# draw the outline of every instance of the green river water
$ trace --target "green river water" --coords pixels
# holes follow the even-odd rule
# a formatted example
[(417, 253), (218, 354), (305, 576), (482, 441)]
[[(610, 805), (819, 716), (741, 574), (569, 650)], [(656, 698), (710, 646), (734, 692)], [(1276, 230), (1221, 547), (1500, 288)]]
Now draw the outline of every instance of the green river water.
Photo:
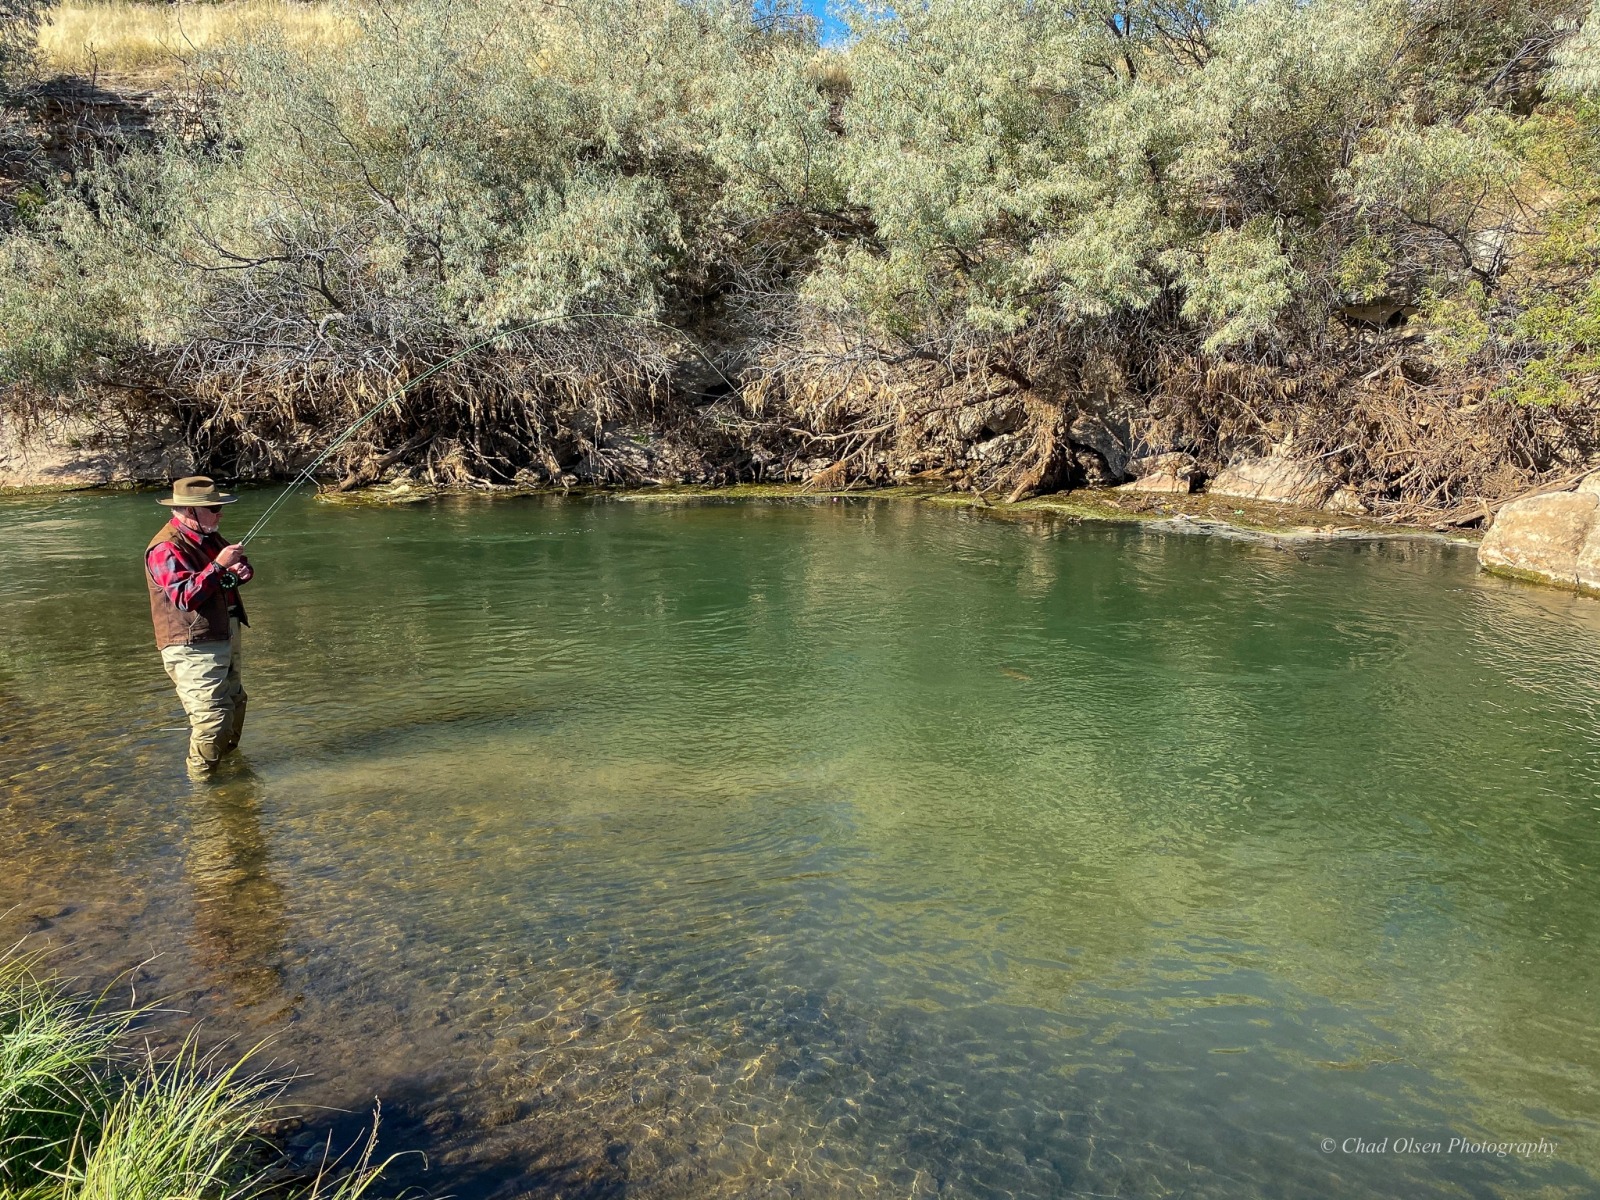
[[(906, 502), (449, 501), (377, 511), (292, 501), (255, 546), (244, 676), (253, 702), (241, 761), (207, 786), (184, 779), (181, 716), (152, 645), (138, 556), (162, 517), (149, 496), (75, 495), (0, 502), (0, 933), (49, 946), (65, 971), (166, 1001), (163, 1037), (194, 1024), (306, 1071), (294, 1096), (317, 1106), (300, 1140), (353, 1133), (381, 1097), (386, 1146), (427, 1151), (397, 1164), (394, 1180), (461, 1197), (1461, 1197), (1600, 1196), (1600, 603), (1478, 575), (1470, 550), (1425, 542), (1281, 545), (966, 513)], [(271, 495), (255, 492), (227, 514), (239, 532)], [(1504, 1154), (1450, 1144), (1546, 1142)]]

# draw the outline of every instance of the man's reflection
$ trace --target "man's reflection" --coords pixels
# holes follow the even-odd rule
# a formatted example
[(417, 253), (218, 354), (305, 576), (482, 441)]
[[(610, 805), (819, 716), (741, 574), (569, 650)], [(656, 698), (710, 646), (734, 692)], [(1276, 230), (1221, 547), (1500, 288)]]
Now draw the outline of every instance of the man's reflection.
[(258, 780), (243, 763), (228, 780), (218, 779), (194, 793), (194, 821), (188, 847), (189, 873), (194, 894), (198, 960), (240, 1009), (276, 1002), (272, 1011), (259, 1014), (263, 1021), (280, 1015), (291, 1003), (284, 993), (284, 942), (287, 914), (283, 889), (270, 870), (270, 853), (260, 822)]

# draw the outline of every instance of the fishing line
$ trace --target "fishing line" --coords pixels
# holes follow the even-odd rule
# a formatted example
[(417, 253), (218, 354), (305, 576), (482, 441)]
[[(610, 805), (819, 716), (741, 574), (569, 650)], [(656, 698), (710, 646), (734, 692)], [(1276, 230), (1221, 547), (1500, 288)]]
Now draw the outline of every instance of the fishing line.
[(672, 326), (653, 318), (625, 312), (598, 312), (544, 317), (494, 334), (441, 361), (386, 395), (341, 432), (337, 438), (308, 464), (270, 504), (237, 544), (243, 546), (257, 536), (277, 510), (298, 488), (310, 479), (318, 467), (388, 405), (400, 399), (408, 391), (440, 371), (498, 340), (550, 323), (604, 318), (636, 321), (670, 331), (687, 341), (696, 354), (733, 390), (736, 386), (706, 353), (696, 340)]

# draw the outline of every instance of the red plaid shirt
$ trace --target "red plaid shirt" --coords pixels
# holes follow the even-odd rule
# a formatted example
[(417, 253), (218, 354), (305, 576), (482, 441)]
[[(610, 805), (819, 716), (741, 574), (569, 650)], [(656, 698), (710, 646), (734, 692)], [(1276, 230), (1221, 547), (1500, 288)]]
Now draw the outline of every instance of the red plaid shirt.
[[(171, 523), (192, 549), (198, 549), (207, 564), (198, 571), (190, 570), (171, 542), (160, 542), (148, 552), (146, 562), (150, 576), (177, 608), (183, 611), (192, 611), (205, 599), (221, 586), (225, 570), (214, 562), (225, 541), (205, 537), (174, 517)], [(242, 570), (236, 565), (234, 573), (241, 583), (249, 578), (248, 566)]]

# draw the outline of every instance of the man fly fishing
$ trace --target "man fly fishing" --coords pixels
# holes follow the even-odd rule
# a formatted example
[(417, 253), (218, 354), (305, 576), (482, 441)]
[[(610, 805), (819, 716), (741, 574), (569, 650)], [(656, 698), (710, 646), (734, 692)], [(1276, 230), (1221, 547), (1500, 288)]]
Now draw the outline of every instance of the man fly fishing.
[[(237, 498), (220, 492), (210, 477), (192, 476), (176, 480), (172, 497), (157, 502), (174, 510), (171, 522), (149, 542), (146, 555), (146, 573), (157, 645), (190, 721), (191, 737), (187, 766), (192, 777), (206, 778), (222, 757), (237, 747), (244, 722), (247, 698), (240, 679), (240, 626), (249, 624), (237, 589), (254, 574), (243, 550), (297, 490), (312, 479), (317, 469), (389, 405), (437, 373), (501, 339), (555, 322), (604, 319), (630, 320), (669, 330), (673, 328), (646, 316), (617, 312), (600, 312), (577, 315), (550, 314), (489, 335), (416, 375), (359, 415), (290, 481), (237, 543), (230, 544), (217, 533), (222, 506)], [(737, 387), (693, 339), (687, 339), (698, 356), (733, 390)]]
[(240, 676), (240, 627), (249, 623), (237, 589), (254, 575), (240, 545), (230, 544), (218, 532), (223, 507), (238, 498), (219, 491), (210, 477), (190, 476), (175, 481), (172, 496), (156, 502), (173, 510), (170, 522), (148, 543), (145, 570), (157, 647), (189, 720), (191, 733), (187, 766), (191, 778), (208, 777), (221, 758), (238, 746), (245, 718), (247, 697)]

